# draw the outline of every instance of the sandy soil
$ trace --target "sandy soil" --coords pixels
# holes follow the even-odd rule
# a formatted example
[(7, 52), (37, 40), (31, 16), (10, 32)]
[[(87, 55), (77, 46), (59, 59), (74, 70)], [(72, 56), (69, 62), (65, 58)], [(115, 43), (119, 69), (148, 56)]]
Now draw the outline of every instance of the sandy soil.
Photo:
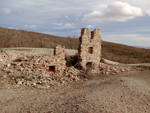
[(26, 88), (6, 89), (0, 89), (0, 112), (2, 113), (6, 112), (7, 113), (38, 113), (36, 112), (43, 113), (149, 113), (150, 109), (150, 70), (146, 70), (142, 71), (136, 71), (128, 72), (123, 74), (110, 76), (108, 78), (104, 79), (91, 80), (87, 81), (74, 83), (69, 85), (66, 85), (62, 87), (58, 87), (54, 89), (53, 88), (47, 89)]

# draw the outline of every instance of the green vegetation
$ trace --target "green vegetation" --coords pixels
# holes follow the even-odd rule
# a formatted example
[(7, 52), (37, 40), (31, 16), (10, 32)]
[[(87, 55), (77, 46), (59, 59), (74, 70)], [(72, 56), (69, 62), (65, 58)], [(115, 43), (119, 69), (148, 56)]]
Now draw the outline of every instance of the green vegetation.
[[(9, 47), (25, 47), (44, 48), (52, 48), (56, 46), (58, 44), (64, 46), (68, 49), (77, 49), (78, 47), (79, 41), (78, 43), (78, 38), (62, 37), (61, 37), (50, 35), (39, 33), (32, 32), (20, 30), (11, 29), (3, 28), (0, 27), (0, 48)], [(123, 63), (150, 63), (150, 49), (136, 48), (137, 47), (128, 46), (120, 44), (112, 43), (103, 41), (102, 46), (102, 55), (103, 57), (113, 61), (115, 61)]]

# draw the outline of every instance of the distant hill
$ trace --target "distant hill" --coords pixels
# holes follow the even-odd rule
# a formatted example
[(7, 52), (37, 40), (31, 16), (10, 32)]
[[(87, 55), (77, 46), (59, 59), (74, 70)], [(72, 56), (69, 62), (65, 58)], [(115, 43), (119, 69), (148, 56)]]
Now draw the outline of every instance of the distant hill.
[[(22, 30), (18, 30), (5, 28), (0, 27), (0, 48), (11, 47), (25, 47), (44, 48), (52, 48), (56, 46), (58, 44), (64, 46), (68, 49), (77, 49), (78, 47), (79, 41), (78, 43), (78, 38), (62, 37), (61, 37), (50, 35), (39, 33), (26, 31)], [(108, 59), (111, 60), (124, 63), (150, 63), (150, 49), (136, 48), (137, 47), (128, 46), (120, 44), (112, 43), (103, 41), (102, 46), (102, 55), (103, 57)]]

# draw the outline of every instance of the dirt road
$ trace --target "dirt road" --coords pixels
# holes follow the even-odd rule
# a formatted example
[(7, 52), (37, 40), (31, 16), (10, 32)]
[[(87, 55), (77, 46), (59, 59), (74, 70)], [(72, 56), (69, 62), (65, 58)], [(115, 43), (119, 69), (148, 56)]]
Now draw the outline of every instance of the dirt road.
[(87, 81), (74, 83), (70, 85), (66, 85), (62, 87), (58, 87), (54, 89), (53, 88), (47, 89), (28, 88), (4, 89), (0, 89), (0, 112), (2, 113), (6, 112), (7, 113), (38, 113), (36, 112), (43, 113), (149, 113), (150, 109), (150, 72), (149, 70), (146, 70), (142, 71), (133, 71), (117, 75), (109, 76), (108, 78), (104, 79), (91, 80)]

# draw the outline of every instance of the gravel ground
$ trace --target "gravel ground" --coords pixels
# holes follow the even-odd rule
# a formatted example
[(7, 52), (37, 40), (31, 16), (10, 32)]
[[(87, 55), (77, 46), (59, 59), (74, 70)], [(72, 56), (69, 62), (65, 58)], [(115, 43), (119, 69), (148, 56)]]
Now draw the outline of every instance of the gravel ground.
[[(148, 68), (150, 64), (142, 64), (134, 65), (132, 66), (139, 66), (139, 70), (130, 71), (123, 73), (112, 75), (108, 75), (101, 77), (94, 77), (89, 80), (82, 81), (78, 81), (54, 87), (46, 88), (36, 88), (28, 86), (28, 87), (23, 86), (13, 87), (5, 87), (0, 86), (0, 113), (149, 113), (150, 109), (150, 68)], [(0, 50), (7, 51), (14, 51), (23, 54), (32, 55), (36, 55), (53, 54), (53, 49), (29, 48), (4, 48)], [(66, 50), (66, 54), (70, 55), (74, 55), (76, 52), (76, 50)], [(105, 59), (106, 63), (116, 65), (123, 65), (118, 63), (106, 60)], [(4, 74), (0, 72), (0, 76)], [(10, 84), (9, 82), (4, 84)], [(2, 77), (7, 79), (5, 76)]]
[(38, 113), (36, 112), (43, 113), (149, 113), (150, 109), (150, 70), (143, 70), (141, 71), (135, 71), (127, 72), (122, 74), (109, 76), (108, 78), (78, 82), (62, 86), (63, 87), (58, 87), (46, 89), (32, 88), (28, 87), (28, 88), (23, 87), (12, 89), (0, 89), (0, 112), (3, 113)]

